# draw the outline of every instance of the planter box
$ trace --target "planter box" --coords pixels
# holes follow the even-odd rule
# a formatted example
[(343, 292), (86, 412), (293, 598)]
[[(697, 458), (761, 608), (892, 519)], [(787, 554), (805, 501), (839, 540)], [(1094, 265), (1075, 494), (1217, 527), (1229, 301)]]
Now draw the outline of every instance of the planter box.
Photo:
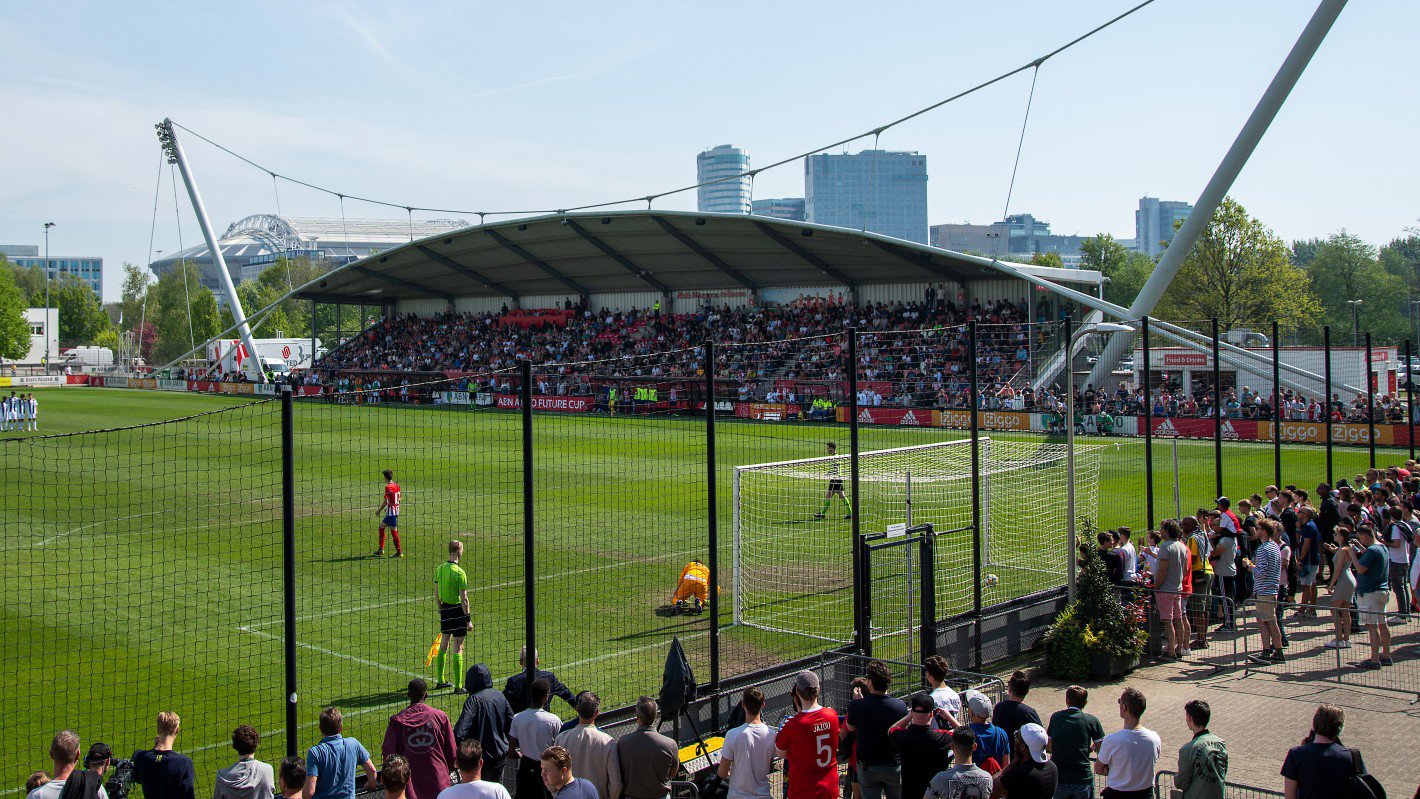
[(1139, 662), (1139, 656), (1118, 657), (1105, 653), (1090, 653), (1090, 676), (1095, 679), (1111, 679), (1126, 674), (1138, 666)]

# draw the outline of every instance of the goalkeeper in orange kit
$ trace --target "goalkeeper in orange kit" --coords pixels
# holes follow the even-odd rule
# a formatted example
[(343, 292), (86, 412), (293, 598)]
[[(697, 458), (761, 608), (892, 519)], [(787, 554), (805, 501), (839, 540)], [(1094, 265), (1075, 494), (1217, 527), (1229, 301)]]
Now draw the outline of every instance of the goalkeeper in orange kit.
[(672, 600), (672, 608), (677, 613), (686, 612), (700, 614), (708, 602), (709, 578), (709, 568), (697, 560), (691, 560), (682, 570)]

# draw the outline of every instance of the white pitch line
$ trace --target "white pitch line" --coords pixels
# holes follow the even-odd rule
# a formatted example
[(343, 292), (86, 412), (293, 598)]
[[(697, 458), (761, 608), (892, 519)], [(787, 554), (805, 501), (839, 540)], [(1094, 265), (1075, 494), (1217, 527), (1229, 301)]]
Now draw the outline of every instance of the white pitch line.
[[(297, 646), (326, 655), (351, 661), (370, 667), (377, 668), (408, 677), (421, 677), (421, 673), (408, 671), (395, 667), (309, 644), (301, 641), (296, 641)], [(261, 637), (276, 640), (283, 640), (283, 637), (248, 628), (237, 628), (241, 631)]]
[[(416, 602), (427, 602), (430, 596), (405, 598), (350, 608), (339, 608), (324, 612), (296, 617), (297, 622), (328, 618), (344, 614), (360, 612)], [(626, 561), (612, 563), (543, 575), (536, 577), (538, 581), (555, 579), (613, 569), (628, 565)], [(523, 584), (522, 578), (491, 585), (483, 585), (470, 589), (470, 594), (518, 586)], [(241, 631), (250, 632), (260, 628), (282, 624), (284, 620), (269, 620), (239, 627)], [(673, 558), (685, 557), (693, 552), (668, 553), (647, 558), (642, 562), (650, 562)]]

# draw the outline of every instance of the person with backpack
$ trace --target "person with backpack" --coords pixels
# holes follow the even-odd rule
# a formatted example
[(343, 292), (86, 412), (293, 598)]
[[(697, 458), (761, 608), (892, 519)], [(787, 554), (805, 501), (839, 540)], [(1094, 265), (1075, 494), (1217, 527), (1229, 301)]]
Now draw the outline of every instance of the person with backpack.
[(1411, 598), (1409, 578), (1411, 551), (1415, 537), (1413, 528), (1405, 519), (1405, 510), (1397, 504), (1389, 509), (1390, 521), (1385, 543), (1387, 548), (1390, 565), (1388, 571), (1388, 582), (1391, 593), (1395, 596), (1397, 604), (1397, 621), (1404, 622), (1410, 620)]
[(1321, 704), (1314, 713), (1311, 731), (1301, 743), (1288, 751), (1280, 772), (1284, 779), (1284, 794), (1287, 799), (1347, 799), (1351, 797), (1384, 797), (1383, 788), (1378, 794), (1379, 783), (1367, 772), (1359, 750), (1348, 749), (1340, 743), (1339, 736), (1344, 724), (1344, 711), (1337, 705)]

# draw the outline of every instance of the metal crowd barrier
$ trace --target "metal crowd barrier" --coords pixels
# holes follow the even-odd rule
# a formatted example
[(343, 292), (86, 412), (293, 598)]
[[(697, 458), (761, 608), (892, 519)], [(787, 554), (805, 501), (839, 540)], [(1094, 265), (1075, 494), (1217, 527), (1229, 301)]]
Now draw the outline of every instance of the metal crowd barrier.
[[(1283, 792), (1270, 789), (1260, 788), (1230, 781), (1224, 781), (1223, 799), (1257, 799), (1285, 796)], [(1177, 776), (1177, 772), (1167, 771), (1160, 771), (1155, 774), (1154, 785), (1154, 794), (1157, 799), (1181, 799), (1182, 791), (1173, 787), (1174, 783), (1173, 778)]]

